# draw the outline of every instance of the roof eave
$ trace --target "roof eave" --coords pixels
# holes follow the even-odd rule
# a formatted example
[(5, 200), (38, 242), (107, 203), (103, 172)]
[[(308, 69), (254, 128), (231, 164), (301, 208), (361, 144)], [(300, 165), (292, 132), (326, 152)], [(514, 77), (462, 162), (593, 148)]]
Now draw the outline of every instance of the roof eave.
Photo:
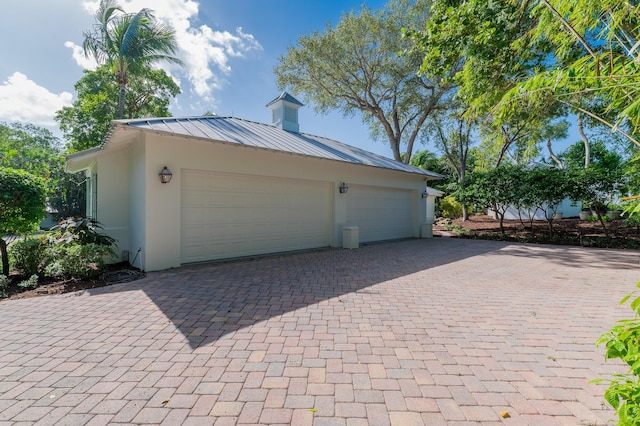
[(65, 165), (64, 170), (68, 173), (76, 173), (90, 168), (94, 161), (98, 153), (102, 150), (102, 146), (96, 147), (68, 155), (65, 159)]

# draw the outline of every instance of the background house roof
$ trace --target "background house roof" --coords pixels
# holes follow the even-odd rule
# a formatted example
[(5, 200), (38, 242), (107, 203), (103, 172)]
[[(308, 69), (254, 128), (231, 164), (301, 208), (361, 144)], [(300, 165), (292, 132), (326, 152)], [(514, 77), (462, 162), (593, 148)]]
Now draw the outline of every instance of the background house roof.
[(178, 118), (179, 117), (124, 120), (114, 121), (114, 125), (178, 135), (194, 137), (208, 140), (254, 147), (320, 158), (417, 174), (433, 179), (442, 178), (439, 174), (400, 162), (330, 139), (312, 135), (285, 131), (274, 126), (231, 117), (206, 116), (202, 117)]

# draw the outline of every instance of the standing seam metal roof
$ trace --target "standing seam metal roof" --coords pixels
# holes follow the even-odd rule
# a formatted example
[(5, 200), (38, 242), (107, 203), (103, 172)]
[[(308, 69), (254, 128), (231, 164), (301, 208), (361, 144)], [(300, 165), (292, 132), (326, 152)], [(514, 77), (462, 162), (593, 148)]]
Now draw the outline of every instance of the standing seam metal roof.
[(423, 175), (433, 178), (441, 178), (439, 174), (387, 158), (374, 153), (327, 138), (300, 133), (286, 131), (274, 126), (231, 117), (206, 116), (204, 117), (178, 117), (123, 120), (116, 121), (117, 124), (136, 128), (217, 141), (261, 148), (350, 163), (370, 166)]

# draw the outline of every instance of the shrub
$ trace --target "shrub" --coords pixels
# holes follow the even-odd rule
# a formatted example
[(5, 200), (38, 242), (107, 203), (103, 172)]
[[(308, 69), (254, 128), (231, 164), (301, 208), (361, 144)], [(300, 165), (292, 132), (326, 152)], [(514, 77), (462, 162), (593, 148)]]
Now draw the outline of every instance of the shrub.
[[(44, 208), (46, 200), (46, 188), (44, 180), (24, 171), (0, 167), (0, 235), (9, 234), (24, 234), (36, 227), (44, 215)], [(0, 238), (0, 263), (2, 263), (2, 271), (3, 275), (9, 275), (9, 265), (6, 240)]]
[(0, 298), (7, 298), (8, 296), (8, 290), (10, 283), (10, 281), (8, 277), (4, 275), (0, 274)]
[[(618, 358), (628, 365), (629, 369), (626, 374), (616, 374), (613, 379), (609, 381), (609, 386), (604, 395), (606, 401), (614, 408), (619, 419), (618, 425), (636, 425), (640, 423), (640, 297), (636, 297), (630, 304), (631, 309), (636, 313), (633, 319), (624, 319), (617, 322), (610, 331), (602, 335), (597, 341), (596, 345), (606, 344), (605, 359)], [(621, 305), (627, 302), (635, 293), (631, 293), (621, 300)], [(603, 379), (596, 379), (595, 383), (603, 381)], [(640, 288), (640, 282), (636, 285)]]
[(52, 228), (52, 232), (49, 236), (49, 241), (54, 244), (62, 244), (77, 243), (81, 245), (93, 244), (106, 246), (109, 247), (113, 246), (116, 240), (100, 231), (104, 229), (96, 219), (83, 217), (69, 217), (59, 222), (59, 224)]
[(19, 240), (9, 244), (8, 251), (10, 258), (10, 262), (19, 273), (24, 276), (28, 276), (42, 273), (46, 260), (46, 239), (35, 237), (31, 237)]
[(93, 243), (83, 245), (75, 243), (73, 244), (52, 246), (48, 251), (51, 261), (45, 269), (45, 273), (50, 276), (58, 277), (65, 276), (71, 276), (83, 279), (97, 277), (104, 269), (105, 264), (104, 257), (113, 256), (113, 252), (111, 248), (107, 246)]
[(441, 199), (439, 203), (439, 207), (442, 215), (442, 217), (454, 219), (454, 218), (458, 218), (462, 216), (462, 205), (452, 196), (448, 196)]
[(624, 219), (626, 227), (627, 226), (631, 226), (633, 227), (640, 228), (640, 214), (633, 214), (628, 216), (627, 215)]
[(18, 287), (24, 290), (28, 290), (37, 288), (39, 284), (38, 281), (38, 275), (34, 274), (28, 279), (23, 281), (18, 284)]

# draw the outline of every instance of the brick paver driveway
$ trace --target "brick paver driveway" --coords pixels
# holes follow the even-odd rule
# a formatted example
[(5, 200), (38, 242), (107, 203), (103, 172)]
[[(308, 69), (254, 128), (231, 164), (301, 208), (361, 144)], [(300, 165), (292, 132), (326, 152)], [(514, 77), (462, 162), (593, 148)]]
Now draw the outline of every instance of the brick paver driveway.
[(531, 424), (606, 424), (613, 414), (602, 403), (603, 386), (589, 384), (590, 379), (625, 370), (617, 362), (603, 363), (602, 350), (594, 348), (596, 338), (630, 310), (617, 304), (640, 278), (637, 252), (525, 245), (440, 238), (370, 245), (356, 250), (335, 249), (227, 263), (200, 265), (155, 273), (142, 280), (78, 294), (0, 302), (0, 422), (50, 424), (292, 424), (296, 425)]

